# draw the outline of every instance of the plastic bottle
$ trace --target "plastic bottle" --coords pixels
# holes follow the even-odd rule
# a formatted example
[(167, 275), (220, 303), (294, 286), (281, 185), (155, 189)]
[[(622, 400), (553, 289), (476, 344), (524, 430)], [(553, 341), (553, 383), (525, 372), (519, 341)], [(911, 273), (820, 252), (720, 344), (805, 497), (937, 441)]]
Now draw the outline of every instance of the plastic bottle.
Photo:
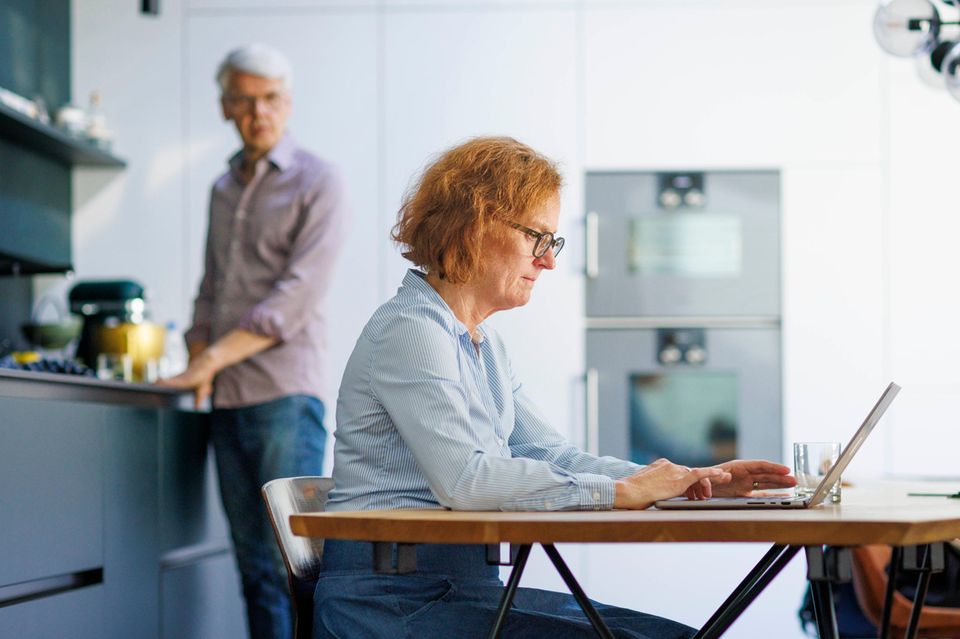
[(166, 325), (166, 331), (163, 354), (160, 361), (160, 378), (168, 378), (174, 376), (182, 372), (187, 368), (188, 362), (188, 353), (185, 341), (182, 333), (178, 330), (175, 322), (169, 321)]

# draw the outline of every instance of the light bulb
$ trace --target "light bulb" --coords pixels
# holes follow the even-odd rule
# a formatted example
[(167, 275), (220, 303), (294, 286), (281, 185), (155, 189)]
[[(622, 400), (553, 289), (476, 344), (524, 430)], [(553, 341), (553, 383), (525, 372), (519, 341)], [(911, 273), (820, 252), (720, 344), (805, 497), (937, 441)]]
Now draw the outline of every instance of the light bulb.
[(925, 51), (915, 57), (917, 71), (919, 76), (925, 84), (936, 89), (941, 89), (945, 88), (945, 79), (942, 73), (943, 64), (946, 54), (958, 43), (954, 41), (945, 41), (937, 43), (935, 47), (930, 51)]
[(899, 57), (911, 57), (926, 51), (931, 51), (936, 43), (940, 28), (940, 18), (936, 7), (928, 0), (887, 0), (877, 8), (874, 18), (874, 32), (877, 42), (886, 52)]
[(947, 90), (955, 99), (960, 100), (960, 43), (953, 46), (943, 59), (941, 67)]

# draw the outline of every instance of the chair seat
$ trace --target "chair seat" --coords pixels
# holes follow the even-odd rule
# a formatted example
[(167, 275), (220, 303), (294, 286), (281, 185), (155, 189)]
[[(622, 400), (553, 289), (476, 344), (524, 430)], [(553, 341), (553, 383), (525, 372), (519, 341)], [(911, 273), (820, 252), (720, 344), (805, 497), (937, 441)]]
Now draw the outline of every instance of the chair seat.
[[(876, 545), (854, 548), (853, 555), (854, 588), (861, 608), (865, 615), (878, 628), (882, 620), (888, 578), (887, 569), (892, 553), (890, 547)], [(917, 637), (948, 639), (960, 639), (960, 609), (934, 606), (924, 606), (919, 623)], [(908, 626), (912, 608), (912, 602), (900, 592), (895, 591), (890, 619), (890, 623), (893, 636), (902, 636)]]

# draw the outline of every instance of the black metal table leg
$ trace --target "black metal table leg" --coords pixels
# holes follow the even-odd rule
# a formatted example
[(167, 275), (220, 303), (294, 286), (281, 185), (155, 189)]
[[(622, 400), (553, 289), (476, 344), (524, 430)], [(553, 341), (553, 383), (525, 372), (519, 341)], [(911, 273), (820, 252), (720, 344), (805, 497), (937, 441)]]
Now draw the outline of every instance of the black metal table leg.
[(583, 611), (586, 615), (599, 636), (605, 639), (614, 639), (613, 634), (594, 607), (565, 563), (553, 544), (541, 544), (545, 551)]
[(493, 627), (489, 635), (489, 639), (498, 639), (506, 616), (510, 608), (531, 549), (531, 544), (520, 545), (514, 561), (514, 567), (504, 591)]
[(819, 639), (838, 639), (839, 635), (837, 624), (831, 583), (826, 581), (811, 581), (810, 583)]
[(917, 547), (909, 547), (904, 550), (905, 564), (910, 563), (910, 568), (920, 573), (909, 622), (903, 639), (914, 639), (918, 632), (921, 613), (927, 594), (933, 572), (941, 572), (944, 568), (943, 543), (936, 543)]
[(775, 544), (771, 548), (697, 633), (693, 639), (710, 639), (721, 636), (768, 584), (790, 561), (800, 551), (800, 546), (787, 546)]
[[(927, 593), (932, 572), (928, 570), (923, 570), (920, 574), (914, 600), (910, 618), (904, 637), (904, 639), (915, 639), (918, 629), (920, 615)], [(929, 545), (923, 548), (923, 557), (921, 560), (921, 565), (927, 564), (930, 550)]]
[(879, 639), (889, 639), (890, 624), (895, 586), (901, 560), (901, 547), (897, 546), (892, 549), (890, 571), (885, 596), (883, 615), (881, 623)]
[(835, 639), (839, 638), (833, 594), (833, 584), (849, 582), (852, 578), (852, 555), (849, 548), (836, 546), (826, 547), (819, 545), (805, 546), (808, 566), (807, 577), (810, 585), (818, 631), (819, 639)]

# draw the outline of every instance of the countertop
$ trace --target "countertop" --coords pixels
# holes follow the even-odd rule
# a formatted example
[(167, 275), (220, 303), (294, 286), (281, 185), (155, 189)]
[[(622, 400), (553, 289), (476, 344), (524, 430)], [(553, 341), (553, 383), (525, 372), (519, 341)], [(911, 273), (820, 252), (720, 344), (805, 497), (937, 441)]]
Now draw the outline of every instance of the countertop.
[(149, 384), (102, 380), (86, 376), (5, 369), (0, 369), (0, 396), (23, 398), (68, 401), (80, 401), (145, 407), (193, 410), (193, 394), (176, 389), (170, 389)]

